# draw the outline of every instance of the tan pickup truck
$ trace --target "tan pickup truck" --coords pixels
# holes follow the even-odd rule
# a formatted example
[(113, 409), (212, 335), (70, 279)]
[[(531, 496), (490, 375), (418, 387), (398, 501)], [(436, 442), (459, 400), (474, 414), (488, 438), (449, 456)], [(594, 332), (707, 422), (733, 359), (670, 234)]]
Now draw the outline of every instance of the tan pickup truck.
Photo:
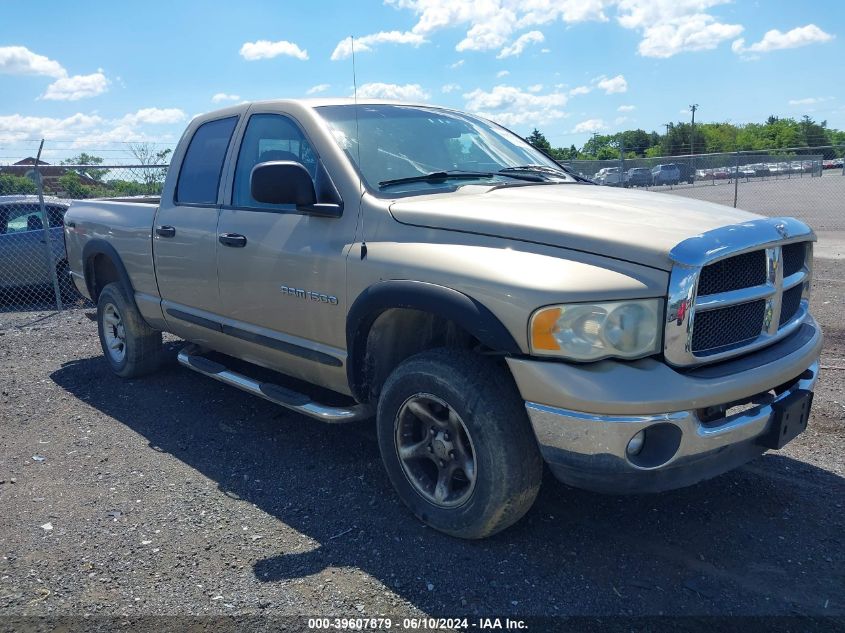
[[(120, 377), (137, 377), (158, 367), (163, 330), (187, 340), (178, 360), (186, 367), (320, 421), (336, 423), (375, 417), (383, 463), (400, 497), (423, 522), (455, 536), (479, 539), (511, 525), (531, 507), (540, 486), (544, 460), (559, 479), (574, 486), (610, 493), (653, 492), (692, 484), (743, 464), (769, 449), (778, 449), (806, 428), (823, 336), (808, 310), (814, 233), (797, 219), (764, 217), (683, 197), (600, 187), (571, 174), (517, 136), (489, 121), (449, 109), (400, 103), (279, 100), (240, 105), (194, 118), (176, 148), (160, 201), (76, 201), (66, 215), (65, 232), (70, 270), (79, 290), (98, 304), (99, 335), (107, 362)], [(321, 398), (266, 375), (283, 374), (336, 394)]]

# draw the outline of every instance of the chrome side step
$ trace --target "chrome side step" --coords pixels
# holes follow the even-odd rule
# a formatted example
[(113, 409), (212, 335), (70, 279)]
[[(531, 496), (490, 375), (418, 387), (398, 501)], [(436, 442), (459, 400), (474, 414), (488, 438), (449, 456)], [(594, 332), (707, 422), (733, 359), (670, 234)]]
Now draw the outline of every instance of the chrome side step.
[(293, 391), (282, 386), (256, 380), (230, 370), (223, 365), (199, 355), (199, 349), (191, 344), (181, 350), (178, 355), (179, 363), (195, 371), (289, 409), (318, 420), (329, 423), (344, 423), (368, 418), (374, 414), (372, 407), (366, 404), (358, 404), (347, 407), (335, 407), (319, 404), (306, 395)]

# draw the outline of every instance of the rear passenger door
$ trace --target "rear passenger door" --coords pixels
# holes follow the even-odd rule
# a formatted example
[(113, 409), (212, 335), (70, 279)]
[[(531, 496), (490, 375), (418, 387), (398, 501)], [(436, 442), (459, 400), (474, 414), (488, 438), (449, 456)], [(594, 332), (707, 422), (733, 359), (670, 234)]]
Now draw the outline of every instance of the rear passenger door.
[(220, 184), (228, 150), (238, 119), (236, 115), (204, 122), (195, 129), (181, 160), (177, 183), (167, 199), (162, 199), (153, 227), (153, 250), (156, 276), (164, 314), (169, 326), (178, 334), (191, 338), (197, 328), (214, 320), (220, 309), (216, 266), (217, 232)]

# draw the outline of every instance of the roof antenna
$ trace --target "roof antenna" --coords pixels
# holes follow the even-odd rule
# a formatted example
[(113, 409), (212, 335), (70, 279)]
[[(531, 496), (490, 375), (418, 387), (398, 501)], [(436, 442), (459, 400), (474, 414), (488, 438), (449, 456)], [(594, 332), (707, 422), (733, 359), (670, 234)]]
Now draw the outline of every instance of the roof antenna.
[[(356, 143), (358, 163), (359, 179), (359, 188), (363, 199), (363, 184), (361, 174), (362, 168), (361, 157), (359, 124), (357, 90), (357, 81), (355, 59), (354, 40), (354, 36), (350, 36), (351, 51), (353, 70), (354, 106), (356, 130)], [(361, 238), (362, 242), (360, 254), (362, 260), (367, 256), (367, 247), (364, 232), (364, 211), (362, 201), (359, 199), (359, 210), (361, 221)]]

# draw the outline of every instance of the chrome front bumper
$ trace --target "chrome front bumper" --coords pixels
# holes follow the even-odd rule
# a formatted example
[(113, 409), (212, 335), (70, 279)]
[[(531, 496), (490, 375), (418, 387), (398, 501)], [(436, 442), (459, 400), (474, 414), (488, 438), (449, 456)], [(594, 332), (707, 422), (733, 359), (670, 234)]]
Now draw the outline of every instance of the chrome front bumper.
[[(688, 397), (689, 409), (657, 413), (640, 413), (628, 415), (586, 412), (526, 400), (526, 408), (544, 459), (559, 479), (573, 486), (609, 493), (629, 493), (654, 492), (686, 486), (723, 473), (754, 459), (767, 450), (760, 442), (772, 427), (776, 405), (798, 391), (814, 391), (818, 376), (818, 350), (821, 345), (821, 333), (817, 332), (796, 356), (804, 356), (803, 364), (796, 364), (796, 358), (782, 358), (780, 362), (789, 365), (790, 377), (780, 382), (752, 386), (744, 374), (733, 374), (733, 380), (744, 384), (748, 390), (740, 398), (733, 393), (720, 402), (710, 398), (705, 404), (694, 396), (702, 377), (687, 386), (690, 392), (676, 394), (678, 398)], [(725, 405), (744, 400), (752, 401), (727, 410), (726, 415), (705, 421), (699, 413), (709, 407)], [(629, 442), (643, 430), (645, 434), (641, 451), (629, 451)], [(637, 408), (648, 407), (648, 394), (643, 392)], [(778, 386), (778, 395), (768, 392)], [(766, 373), (757, 368), (756, 374)]]

